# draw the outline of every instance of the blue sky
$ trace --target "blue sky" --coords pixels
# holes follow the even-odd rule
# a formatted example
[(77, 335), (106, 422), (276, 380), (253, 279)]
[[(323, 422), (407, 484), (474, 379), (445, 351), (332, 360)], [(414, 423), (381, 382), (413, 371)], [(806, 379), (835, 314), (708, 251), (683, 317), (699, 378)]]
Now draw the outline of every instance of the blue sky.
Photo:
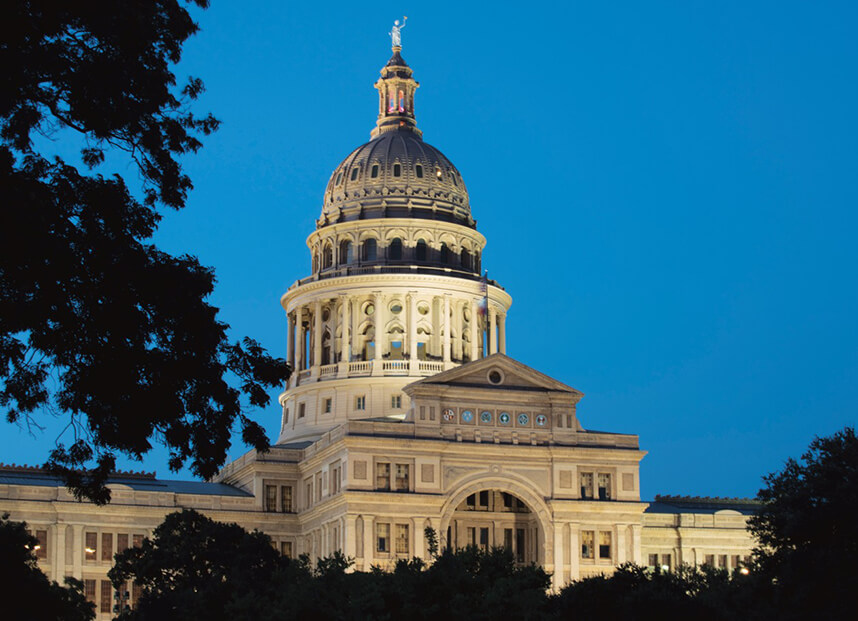
[[(489, 238), (482, 265), (514, 296), (508, 323), (508, 354), (586, 393), (578, 412), (586, 428), (639, 434), (643, 450), (642, 492), (734, 496), (754, 495), (763, 476), (802, 451), (814, 436), (829, 434), (858, 420), (858, 148), (858, 4), (851, 2), (650, 2), (492, 3), (356, 3), (214, 2), (210, 10), (196, 13), (203, 31), (188, 43), (178, 74), (200, 76), (208, 86), (197, 110), (211, 110), (224, 125), (186, 165), (196, 187), (185, 211), (167, 214), (157, 239), (168, 251), (193, 253), (217, 271), (219, 284), (213, 300), (237, 335), (253, 335), (277, 355), (285, 355), (286, 323), (278, 298), (293, 281), (310, 272), (305, 240), (321, 210), (322, 192), (332, 170), (354, 147), (368, 140), (378, 106), (373, 84), (390, 53), (388, 32), (393, 20), (408, 14), (402, 52), (418, 78), (417, 117), (426, 141), (441, 149), (465, 176), (479, 230)], [(3, 429), (1, 462), (41, 463), (62, 425), (52, 424), (34, 439), (10, 424)], [(164, 454), (156, 451), (141, 464), (122, 464), (171, 478)], [(275, 438), (280, 414), (276, 402), (255, 414)], [(245, 451), (237, 437), (233, 457)], [(119, 168), (133, 182), (134, 170)]]

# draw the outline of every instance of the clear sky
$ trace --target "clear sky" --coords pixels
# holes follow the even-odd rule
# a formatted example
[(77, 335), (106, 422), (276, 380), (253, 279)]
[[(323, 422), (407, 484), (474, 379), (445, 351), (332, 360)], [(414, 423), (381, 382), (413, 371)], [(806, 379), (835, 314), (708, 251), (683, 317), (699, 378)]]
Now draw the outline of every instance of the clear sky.
[[(190, 252), (216, 269), (219, 282), (213, 301), (236, 334), (256, 337), (276, 355), (285, 356), (286, 322), (278, 298), (293, 281), (311, 271), (305, 240), (314, 227), (329, 174), (351, 150), (368, 139), (378, 108), (373, 82), (390, 54), (389, 26), (404, 13), (403, 54), (418, 79), (417, 118), (426, 141), (441, 149), (465, 176), (478, 229), (489, 238), (482, 265), (514, 296), (507, 330), (509, 355), (586, 393), (578, 412), (585, 428), (639, 434), (645, 457), (641, 477), (644, 498), (660, 493), (748, 497), (760, 487), (760, 477), (802, 452), (814, 435), (828, 435), (858, 418), (858, 2), (729, 1), (504, 3), (232, 2), (213, 0), (211, 10), (196, 13), (203, 31), (189, 42), (177, 74), (200, 76), (208, 87), (196, 110), (210, 110), (224, 122), (221, 130), (186, 164), (196, 187), (185, 211), (167, 214), (157, 239), (170, 252)], [(7, 423), (0, 438), (0, 462), (42, 463), (61, 425), (52, 424), (34, 439)], [(155, 452), (141, 464), (121, 464), (172, 478), (163, 452)], [(275, 401), (256, 416), (276, 439), (281, 413)], [(237, 437), (232, 457), (246, 450)]]

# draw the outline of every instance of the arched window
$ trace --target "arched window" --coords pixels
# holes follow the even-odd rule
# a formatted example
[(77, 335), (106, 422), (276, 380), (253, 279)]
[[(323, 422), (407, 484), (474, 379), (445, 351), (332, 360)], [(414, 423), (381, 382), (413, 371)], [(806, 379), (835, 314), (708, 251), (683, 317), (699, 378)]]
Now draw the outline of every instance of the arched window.
[(312, 270), (313, 272), (317, 272), (319, 268), (319, 257), (318, 252), (314, 252), (312, 258)]
[(460, 254), (460, 258), (462, 269), (467, 270), (473, 270), (472, 259), (470, 252), (463, 247)]
[(393, 260), (402, 260), (402, 240), (399, 238), (394, 238), (390, 243), (388, 251), (388, 259)]
[(335, 185), (340, 185), (342, 178), (342, 171), (340, 171), (337, 175), (335, 182)]
[(452, 172), (450, 173), (453, 184), (456, 187), (458, 187), (457, 177), (455, 173)]
[(480, 272), (481, 270), (481, 256), (479, 252), (476, 252), (474, 256), (474, 271), (476, 272)]
[(416, 261), (427, 261), (427, 245), (424, 239), (419, 239), (416, 245)]
[(379, 170), (379, 166), (378, 164), (374, 164), (371, 169), (371, 179), (372, 177), (374, 179), (378, 177)]
[(395, 163), (393, 167), (393, 176), (396, 177), (400, 177), (401, 175), (401, 166), (399, 163)]
[(377, 242), (374, 238), (370, 238), (365, 240), (362, 244), (362, 261), (377, 261)]
[(423, 168), (421, 164), (417, 164), (415, 167), (415, 173), (417, 178), (423, 178)]
[(327, 244), (323, 251), (322, 265), (322, 269), (330, 268), (333, 264), (333, 249), (331, 245)]
[(405, 100), (404, 93), (401, 89), (399, 92), (399, 112), (404, 112), (405, 110)]
[(395, 104), (396, 106), (395, 97), (395, 91), (392, 86), (389, 91), (389, 99), (388, 112), (391, 113), (395, 111)]
[(355, 181), (357, 178), (359, 172), (359, 168), (358, 167), (354, 167), (351, 172), (350, 179), (351, 181)]
[(450, 261), (450, 252), (448, 247), (446, 243), (442, 243), (440, 248), (439, 257), (441, 263), (448, 264)]
[(349, 264), (353, 262), (352, 245), (349, 240), (345, 240), (340, 243), (339, 264)]

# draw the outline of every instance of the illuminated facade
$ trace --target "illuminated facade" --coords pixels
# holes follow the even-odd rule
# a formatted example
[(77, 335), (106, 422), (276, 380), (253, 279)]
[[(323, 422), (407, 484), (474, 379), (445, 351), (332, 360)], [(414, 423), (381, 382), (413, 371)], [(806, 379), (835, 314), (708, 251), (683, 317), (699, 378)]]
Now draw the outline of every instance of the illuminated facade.
[(113, 501), (105, 509), (74, 501), (56, 480), (34, 469), (0, 468), (0, 509), (28, 522), (45, 544), (41, 551), (43, 566), (54, 579), (69, 574), (85, 580), (104, 616), (110, 600), (106, 574), (113, 553), (152, 531), (168, 512), (185, 506), (268, 533), (283, 554), (323, 556), (341, 549), (360, 569), (391, 565), (397, 558), (428, 555), (423, 529), (434, 528), (444, 546), (507, 546), (521, 563), (537, 562), (553, 573), (553, 585), (609, 571), (625, 561), (673, 567), (682, 562), (735, 568), (753, 545), (744, 528), (751, 506), (739, 501), (667, 498), (651, 503), (640, 501), (639, 463), (644, 456), (635, 435), (588, 431), (576, 417), (580, 392), (506, 356), (506, 317), (513, 300), (498, 283), (481, 278), (481, 255), (487, 241), (476, 229), (464, 180), (456, 167), (437, 149), (424, 142), (414, 116), (416, 82), (397, 45), (378, 82), (379, 112), (370, 140), (350, 153), (330, 176), (316, 230), (307, 239), (312, 274), (294, 283), (281, 298), (289, 326), (288, 356), (295, 370), (279, 400), (282, 424), (276, 445), (265, 455), (251, 451), (223, 468), (214, 483), (184, 483), (126, 474), (112, 479)]

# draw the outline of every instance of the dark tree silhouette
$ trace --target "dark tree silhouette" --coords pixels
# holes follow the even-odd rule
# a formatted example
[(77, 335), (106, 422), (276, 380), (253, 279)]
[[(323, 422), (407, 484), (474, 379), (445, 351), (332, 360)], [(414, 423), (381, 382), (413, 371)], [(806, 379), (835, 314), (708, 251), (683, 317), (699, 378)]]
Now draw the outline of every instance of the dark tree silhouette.
[(3, 619), (7, 621), (87, 621), (95, 618), (95, 606), (85, 599), (82, 582), (70, 578), (66, 578), (67, 588), (49, 580), (39, 567), (34, 552), (38, 541), (28, 533), (25, 523), (10, 521), (6, 513), (0, 519), (0, 599), (3, 603)]
[[(269, 446), (262, 428), (248, 417), (243, 407), (268, 404), (267, 390), (281, 383), (289, 373), (285, 361), (271, 357), (248, 337), (231, 343), (214, 307), (206, 302), (215, 282), (213, 271), (189, 255), (173, 256), (158, 249), (151, 240), (164, 208), (182, 209), (192, 185), (178, 159), (201, 148), (200, 138), (217, 129), (218, 121), (210, 115), (198, 117), (188, 107), (204, 88), (195, 77), (179, 88), (173, 71), (186, 40), (198, 27), (179, 0), (133, 0), (111, 3), (34, 0), (0, 3), (0, 229), (0, 403), (9, 421), (38, 425), (37, 413), (47, 409), (69, 416), (71, 441), (55, 447), (46, 466), (63, 476), (76, 494), (102, 504), (110, 499), (104, 483), (118, 452), (140, 459), (155, 437), (170, 449), (170, 468), (177, 470), (188, 461), (197, 475), (208, 479), (224, 461), (234, 423), (239, 422), (244, 441), (263, 451)], [(36, 137), (58, 131), (79, 135), (84, 145), (78, 166), (39, 151)], [(124, 154), (136, 163), (142, 183), (142, 199), (137, 199), (118, 175), (107, 178), (93, 172), (110, 152)], [(203, 9), (208, 0), (192, 0)]]
[(768, 579), (778, 619), (853, 619), (858, 606), (858, 573), (855, 569), (855, 560), (858, 549), (858, 442), (854, 428), (848, 427), (829, 437), (816, 438), (799, 460), (788, 459), (783, 469), (764, 477), (766, 486), (756, 496), (764, 503), (761, 510), (749, 520), (749, 529), (761, 545), (754, 553), (758, 571)]

